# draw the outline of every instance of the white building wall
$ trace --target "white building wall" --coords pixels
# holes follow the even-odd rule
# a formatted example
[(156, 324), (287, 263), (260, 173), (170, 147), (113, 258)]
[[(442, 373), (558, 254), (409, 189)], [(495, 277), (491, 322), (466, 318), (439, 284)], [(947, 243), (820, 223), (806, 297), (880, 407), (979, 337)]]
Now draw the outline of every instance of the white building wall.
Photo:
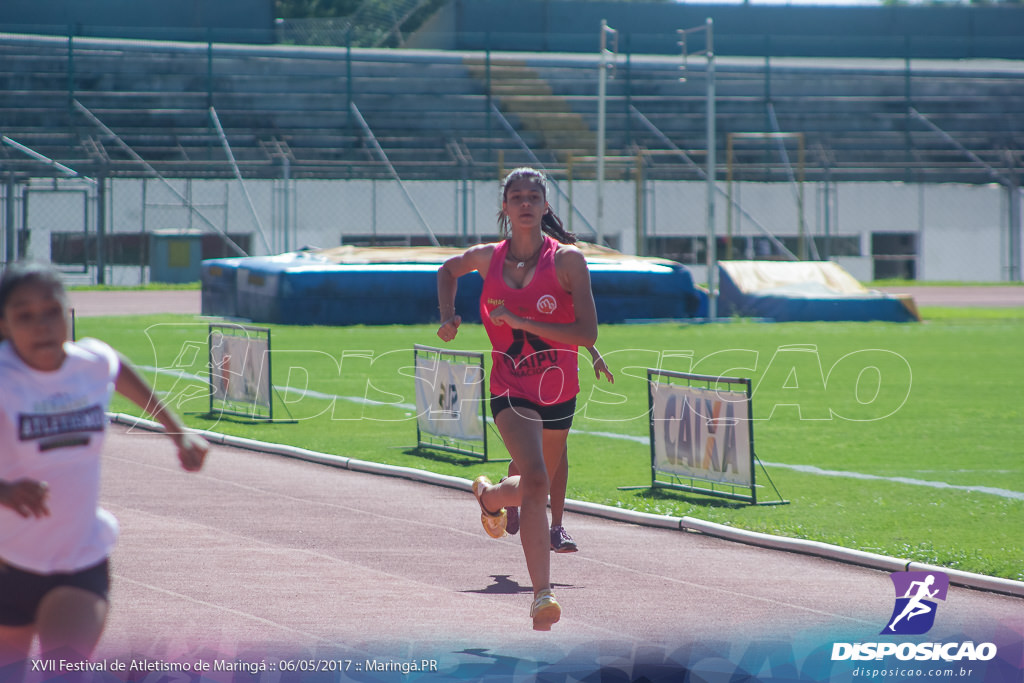
[[(174, 192), (157, 180), (148, 180), (144, 197), (142, 180), (112, 180), (108, 196), (108, 232), (123, 232), (190, 229), (253, 233), (253, 254), (275, 253), (304, 246), (329, 248), (343, 243), (346, 236), (428, 235), (467, 235), (470, 241), (494, 239), (500, 194), (498, 182), (417, 181), (404, 183), (411, 202), (395, 181), (293, 181), (287, 194), (282, 181), (248, 181), (247, 186), (258, 221), (236, 180), (170, 181)], [(1006, 190), (998, 186), (928, 185), (893, 183), (846, 183), (838, 185), (831, 208), (829, 231), (832, 236), (858, 236), (863, 256), (842, 259), (857, 277), (870, 280), (870, 247), (872, 233), (909, 232), (918, 236), (919, 253), (917, 275), (919, 280), (1000, 281), (1007, 276), (1008, 203)], [(725, 235), (731, 213), (734, 236), (760, 235), (765, 229), (779, 236), (796, 236), (799, 224), (794, 186), (787, 184), (735, 183), (732, 194), (744, 212), (729, 207), (724, 194), (716, 198), (716, 235)], [(645, 184), (646, 233), (650, 236), (706, 236), (706, 183), (657, 181)], [(47, 259), (51, 231), (81, 229), (81, 209), (66, 197), (40, 192), (32, 196), (32, 258)], [(563, 180), (548, 195), (553, 207), (566, 225), (586, 240), (593, 240), (596, 226), (596, 182)], [(637, 186), (633, 181), (606, 181), (603, 232), (628, 252), (636, 251)], [(808, 235), (824, 236), (823, 189), (818, 183), (804, 184), (804, 218)], [(196, 210), (186, 209), (178, 195), (190, 198)], [(569, 194), (580, 213), (570, 212)]]
[(1007, 229), (1006, 190), (998, 186), (924, 186), (922, 203), (921, 258), (922, 267), (919, 280), (988, 281), (1004, 279), (1005, 249), (1000, 247)]

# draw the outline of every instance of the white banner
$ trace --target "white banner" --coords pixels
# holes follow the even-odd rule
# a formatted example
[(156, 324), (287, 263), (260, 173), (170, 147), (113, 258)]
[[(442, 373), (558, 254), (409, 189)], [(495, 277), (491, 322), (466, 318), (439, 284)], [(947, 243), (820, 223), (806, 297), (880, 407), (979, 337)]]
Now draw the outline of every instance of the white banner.
[(750, 437), (749, 406), (746, 393), (653, 382), (649, 382), (653, 408), (651, 428), (655, 471), (684, 477), (743, 486), (753, 486)]
[(480, 364), (458, 364), (421, 353), (416, 355), (415, 387), (417, 418), (421, 432), (441, 437), (448, 437), (472, 441), (482, 441), (484, 437), (484, 425), (480, 403), (484, 384), (483, 370)]
[(212, 366), (210, 375), (212, 395), (215, 400), (238, 402), (270, 407), (270, 382), (268, 342), (266, 338), (224, 334), (215, 330), (210, 333), (210, 359)]

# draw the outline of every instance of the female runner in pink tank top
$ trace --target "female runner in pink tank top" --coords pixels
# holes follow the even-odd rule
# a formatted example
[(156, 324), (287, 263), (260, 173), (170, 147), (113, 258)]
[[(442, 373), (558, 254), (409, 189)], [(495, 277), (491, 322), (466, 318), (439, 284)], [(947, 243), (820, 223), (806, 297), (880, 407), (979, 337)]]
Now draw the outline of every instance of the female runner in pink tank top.
[(563, 455), (579, 389), (577, 347), (593, 347), (597, 337), (597, 317), (586, 260), (579, 249), (560, 241), (573, 241), (547, 203), (544, 176), (536, 170), (525, 168), (513, 170), (503, 182), (500, 223), (507, 233), (503, 242), (478, 245), (446, 261), (438, 271), (438, 292), (441, 322), (437, 335), (446, 342), (454, 339), (461, 321), (454, 308), (458, 277), (477, 270), (485, 279), (480, 305), (482, 318), (492, 345), (491, 413), (519, 474), (494, 485), (485, 477), (478, 477), (473, 486), (486, 532), (495, 538), (505, 535), (506, 507), (518, 506), (523, 550), (535, 595), (530, 612), (535, 630), (547, 630), (560, 619), (561, 609), (550, 588), (550, 539), (547, 512), (549, 473), (555, 471)]

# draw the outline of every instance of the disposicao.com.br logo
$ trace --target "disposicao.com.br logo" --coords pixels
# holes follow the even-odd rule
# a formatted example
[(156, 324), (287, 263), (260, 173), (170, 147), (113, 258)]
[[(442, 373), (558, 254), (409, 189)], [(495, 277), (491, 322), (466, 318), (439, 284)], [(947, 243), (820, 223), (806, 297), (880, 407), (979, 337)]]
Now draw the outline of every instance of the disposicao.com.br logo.
[[(937, 600), (946, 601), (949, 584), (948, 575), (933, 570), (912, 572), (898, 572), (890, 574), (895, 590), (895, 603), (892, 613), (880, 635), (920, 635), (928, 632), (934, 624), (938, 605)], [(893, 655), (899, 660), (936, 661), (989, 661), (997, 655), (997, 647), (992, 643), (975, 644), (971, 641), (938, 643), (934, 642), (911, 643), (881, 642), (847, 643), (833, 643), (832, 661), (849, 660), (880, 660)]]
[(917, 635), (927, 633), (933, 625), (937, 609), (936, 600), (946, 601), (949, 584), (948, 576), (940, 572), (898, 572), (890, 575), (896, 591), (896, 598), (894, 608), (888, 624), (880, 634)]

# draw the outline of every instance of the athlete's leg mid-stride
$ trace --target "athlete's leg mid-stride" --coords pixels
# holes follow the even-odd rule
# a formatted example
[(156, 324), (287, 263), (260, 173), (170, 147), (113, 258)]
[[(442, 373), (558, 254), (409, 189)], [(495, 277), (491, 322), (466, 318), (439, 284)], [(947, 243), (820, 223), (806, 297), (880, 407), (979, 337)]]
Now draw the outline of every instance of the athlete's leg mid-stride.
[(558, 467), (563, 454), (568, 430), (542, 429), (541, 417), (533, 411), (520, 407), (503, 410), (494, 418), (520, 474), (508, 478), (496, 485), (473, 484), (479, 492), (477, 496), (485, 512), (501, 511), (497, 515), (502, 518), (505, 507), (516, 506), (520, 511), (520, 536), (534, 592), (534, 600), (531, 610), (534, 630), (549, 630), (560, 618), (561, 608), (550, 589), (550, 530), (547, 512), (548, 492), (550, 487), (547, 472)]

